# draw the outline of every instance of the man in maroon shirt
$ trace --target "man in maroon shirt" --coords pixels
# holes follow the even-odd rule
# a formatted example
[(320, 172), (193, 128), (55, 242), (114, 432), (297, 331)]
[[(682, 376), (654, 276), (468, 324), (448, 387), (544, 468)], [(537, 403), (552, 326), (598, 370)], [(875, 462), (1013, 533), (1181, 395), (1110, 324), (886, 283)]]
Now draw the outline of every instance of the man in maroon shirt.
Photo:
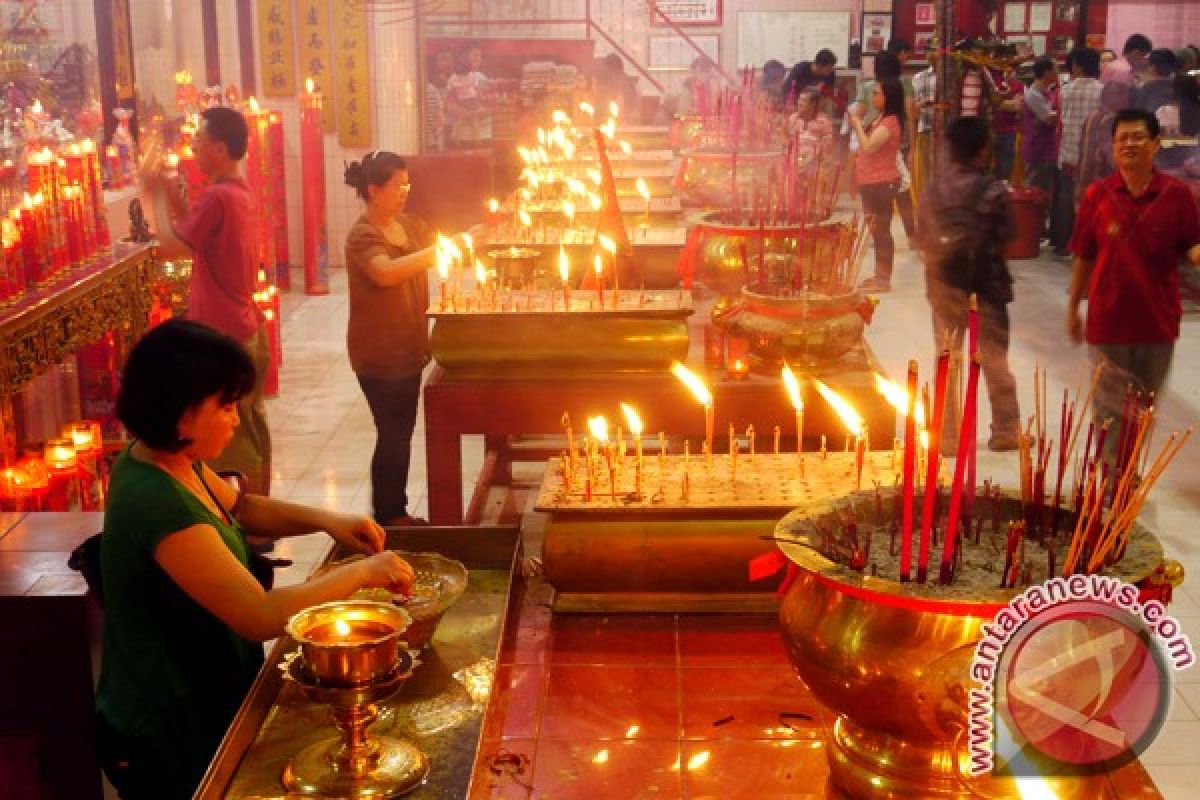
[(203, 124), (192, 144), (197, 167), (209, 178), (209, 184), (189, 205), (178, 182), (166, 180), (162, 173), (150, 172), (142, 174), (143, 186), (152, 194), (160, 258), (191, 258), (193, 262), (188, 295), (188, 316), (244, 343), (256, 364), (257, 380), (254, 390), (237, 404), (240, 421), (232, 440), (213, 468), (237, 470), (247, 475), (250, 491), (267, 495), (270, 481), (271, 444), (262, 390), (269, 357), (268, 342), (261, 325), (261, 314), (253, 299), (259, 261), (257, 235), (257, 208), (249, 188), (238, 174), (238, 163), (246, 154), (248, 134), (245, 118), (236, 110), (216, 106), (202, 112)]
[[(1070, 250), (1075, 254), (1067, 311), (1067, 333), (1074, 344), (1087, 340), (1091, 362), (1104, 365), (1093, 411), (1098, 418), (1119, 418), (1126, 386), (1131, 382), (1139, 391), (1159, 393), (1168, 375), (1182, 314), (1180, 290), (1180, 262), (1185, 258), (1194, 266), (1200, 266), (1200, 213), (1187, 185), (1154, 169), (1154, 158), (1160, 146), (1158, 122), (1154, 115), (1138, 108), (1118, 111), (1113, 124), (1113, 153), (1118, 172), (1093, 184), (1085, 194), (1078, 211)], [(1080, 314), (1080, 304), (1086, 295), (1088, 303), (1086, 326)]]

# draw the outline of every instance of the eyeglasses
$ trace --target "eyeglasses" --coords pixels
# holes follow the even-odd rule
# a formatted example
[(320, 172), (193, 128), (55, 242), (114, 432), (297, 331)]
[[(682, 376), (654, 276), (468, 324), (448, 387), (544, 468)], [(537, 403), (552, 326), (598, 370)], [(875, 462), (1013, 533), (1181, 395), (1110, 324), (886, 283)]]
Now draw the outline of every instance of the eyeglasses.
[(1145, 133), (1131, 133), (1127, 134), (1122, 134), (1114, 137), (1114, 141), (1119, 144), (1134, 144), (1139, 145), (1144, 144), (1154, 138)]

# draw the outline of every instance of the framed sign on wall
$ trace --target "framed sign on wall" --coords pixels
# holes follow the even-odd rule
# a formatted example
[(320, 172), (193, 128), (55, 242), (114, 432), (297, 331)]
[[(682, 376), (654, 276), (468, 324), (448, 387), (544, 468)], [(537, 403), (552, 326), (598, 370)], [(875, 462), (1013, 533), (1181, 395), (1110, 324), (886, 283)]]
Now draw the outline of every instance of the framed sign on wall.
[(864, 13), (862, 19), (863, 54), (876, 54), (884, 51), (888, 42), (892, 35), (892, 14), (874, 12), (872, 13)]
[[(671, 22), (681, 25), (720, 25), (722, 21), (722, 0), (657, 0), (656, 6)], [(657, 14), (652, 13), (651, 17), (653, 25), (666, 27), (667, 23)]]

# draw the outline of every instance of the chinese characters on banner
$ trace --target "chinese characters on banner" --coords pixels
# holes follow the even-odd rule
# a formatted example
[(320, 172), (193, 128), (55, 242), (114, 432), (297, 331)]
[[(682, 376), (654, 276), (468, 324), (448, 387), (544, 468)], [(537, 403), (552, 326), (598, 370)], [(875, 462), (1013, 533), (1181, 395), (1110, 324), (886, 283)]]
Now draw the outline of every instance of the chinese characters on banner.
[[(330, 10), (330, 0), (297, 0), (297, 33), (299, 46), (300, 85), (303, 89), (305, 79), (311, 78), (317, 91), (328, 97), (332, 95), (332, 60)], [(325, 104), (321, 112), (324, 133), (334, 133), (336, 120), (332, 108)]]
[(258, 0), (262, 85), (262, 95), (269, 97), (290, 97), (295, 95), (295, 80), (292, 9), (291, 0)]
[(334, 66), (336, 93), (337, 123), (340, 144), (347, 147), (365, 147), (371, 145), (370, 83), (366, 19), (361, 0), (337, 0), (333, 3), (334, 47)]
[(134, 96), (134, 86), (131, 31), (128, 0), (111, 0), (111, 11), (116, 97), (120, 100), (132, 100)]

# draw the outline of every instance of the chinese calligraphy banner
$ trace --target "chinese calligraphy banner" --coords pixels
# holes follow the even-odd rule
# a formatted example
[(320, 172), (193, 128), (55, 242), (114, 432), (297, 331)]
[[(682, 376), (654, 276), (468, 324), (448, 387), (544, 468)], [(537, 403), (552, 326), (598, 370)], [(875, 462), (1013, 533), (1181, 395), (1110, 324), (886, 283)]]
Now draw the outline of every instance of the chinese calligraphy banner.
[[(297, 29), (301, 83), (311, 77), (317, 89), (327, 100), (332, 97), (332, 59), (330, 9), (329, 0), (297, 0)], [(322, 108), (322, 126), (325, 133), (334, 133), (336, 123), (332, 103), (326, 102)]]
[(112, 0), (111, 13), (116, 97), (120, 100), (132, 100), (134, 96), (134, 84), (132, 46), (129, 9), (127, 0)]
[(333, 0), (334, 60), (338, 133), (340, 145), (347, 147), (368, 147), (372, 141), (370, 105), (370, 82), (366, 17), (361, 0)]
[(292, 5), (291, 0), (258, 0), (258, 6), (262, 83), (262, 95), (269, 97), (290, 97), (295, 95), (296, 88), (295, 79)]

